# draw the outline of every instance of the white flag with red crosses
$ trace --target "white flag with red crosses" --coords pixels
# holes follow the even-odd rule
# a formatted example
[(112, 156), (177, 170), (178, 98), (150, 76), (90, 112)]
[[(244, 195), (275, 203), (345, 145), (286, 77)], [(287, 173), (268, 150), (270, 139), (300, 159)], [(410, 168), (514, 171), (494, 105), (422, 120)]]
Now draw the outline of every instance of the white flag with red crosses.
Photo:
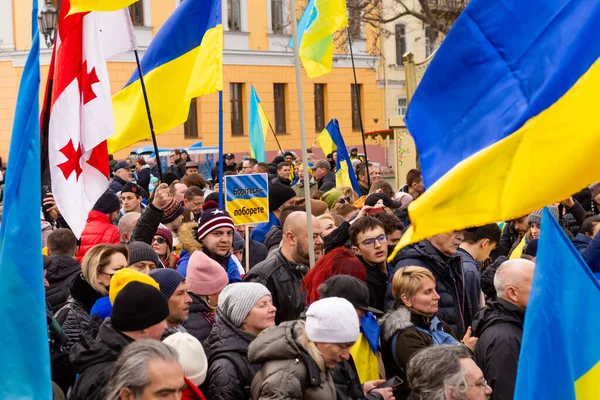
[(50, 108), (48, 143), (48, 154), (52, 183), (52, 189), (58, 208), (76, 236), (80, 237), (85, 226), (88, 214), (97, 200), (109, 186), (109, 166), (106, 139), (113, 134), (114, 126), (109, 76), (106, 61), (135, 47), (132, 28), (127, 9), (111, 12), (89, 12), (69, 15), (69, 0), (62, 0), (58, 28), (49, 76), (53, 81)]

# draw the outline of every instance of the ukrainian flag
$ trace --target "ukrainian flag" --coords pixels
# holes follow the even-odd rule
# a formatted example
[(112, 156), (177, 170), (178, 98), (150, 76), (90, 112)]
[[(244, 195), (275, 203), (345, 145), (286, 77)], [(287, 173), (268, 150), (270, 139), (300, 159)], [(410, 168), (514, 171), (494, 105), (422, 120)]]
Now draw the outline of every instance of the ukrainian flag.
[(95, 11), (115, 11), (126, 7), (134, 3), (139, 0), (70, 0), (70, 6), (69, 15), (82, 12)]
[[(156, 133), (162, 133), (186, 121), (189, 111), (189, 105), (192, 98), (216, 92), (222, 90), (222, 63), (223, 33), (220, 0), (185, 0), (178, 7), (155, 36), (141, 61), (141, 65)], [(115, 120), (115, 134), (108, 139), (109, 152), (115, 152), (136, 142), (150, 137), (148, 121), (138, 73), (136, 70), (125, 87), (113, 96), (113, 105)]]
[(269, 121), (258, 96), (253, 86), (251, 84), (249, 107), (249, 134), (251, 157), (260, 162), (266, 162), (266, 153), (265, 144), (267, 133), (269, 129)]
[(600, 143), (600, 115), (597, 101), (600, 90), (600, 43), (598, 32), (600, 17), (600, 2), (585, 0), (506, 0), (502, 1), (472, 0), (461, 15), (433, 59), (410, 104), (406, 118), (407, 127), (415, 139), (427, 191), (409, 206), (410, 218), (413, 224), (400, 242), (400, 247), (440, 233), (518, 217), (557, 201), (561, 201), (592, 182), (600, 180), (600, 162), (597, 153)]
[(329, 152), (324, 154), (330, 153), (334, 150), (337, 150), (336, 179), (336, 186), (338, 187), (343, 186), (352, 187), (354, 191), (360, 194), (360, 189), (356, 175), (351, 163), (349, 155), (346, 148), (344, 140), (341, 133), (337, 119), (333, 118), (322, 132), (317, 140), (318, 140), (323, 150)]
[[(315, 78), (326, 74), (332, 71), (334, 43), (333, 34), (337, 31), (347, 26), (348, 24), (345, 0), (309, 0), (304, 12), (298, 24), (298, 31), (299, 55), (306, 72), (309, 78)], [(290, 40), (287, 46), (293, 48), (293, 40)]]
[(565, 235), (558, 223), (546, 208), (543, 212), (541, 231), (534, 275), (525, 320), (515, 391), (514, 400), (544, 399), (577, 400), (600, 400), (600, 346), (598, 342), (598, 332), (600, 332), (600, 321), (598, 309), (600, 302), (600, 287), (594, 276), (578, 252)]

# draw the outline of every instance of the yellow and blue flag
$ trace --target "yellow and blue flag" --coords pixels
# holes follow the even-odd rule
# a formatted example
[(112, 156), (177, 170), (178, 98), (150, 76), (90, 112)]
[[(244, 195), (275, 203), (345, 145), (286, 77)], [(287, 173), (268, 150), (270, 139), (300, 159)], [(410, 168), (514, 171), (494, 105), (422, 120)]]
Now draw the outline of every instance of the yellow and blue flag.
[(225, 189), (226, 194), (225, 203), (226, 209), (232, 219), (235, 225), (242, 225), (269, 222), (268, 181), (268, 174), (249, 174), (247, 175), (225, 176)]
[(543, 212), (541, 231), (537, 254), (535, 270), (526, 313), (515, 390), (514, 400), (542, 399), (583, 400), (600, 399), (600, 346), (598, 342), (598, 332), (600, 332), (600, 321), (598, 310), (600, 302), (600, 286), (590, 269), (564, 233), (556, 220), (547, 208)]
[[(141, 65), (156, 133), (162, 133), (181, 124), (187, 120), (191, 98), (222, 91), (222, 67), (223, 33), (220, 0), (185, 0), (177, 8), (158, 32), (152, 41), (141, 61)], [(137, 69), (125, 87), (113, 96), (113, 106), (115, 121), (115, 134), (108, 139), (109, 152), (115, 152), (136, 142), (151, 137), (150, 133), (145, 104)]]
[(333, 151), (337, 149), (337, 147), (331, 138), (326, 128), (322, 130), (322, 131), (319, 135), (316, 140), (321, 148), (325, 156), (332, 153)]
[(433, 59), (410, 104), (406, 118), (407, 127), (415, 139), (427, 191), (408, 207), (412, 225), (400, 242), (401, 246), (441, 233), (502, 220), (510, 220), (565, 198), (591, 183), (600, 180), (600, 162), (596, 151), (600, 146), (600, 114), (597, 109), (597, 98), (600, 91), (600, 41), (597, 36), (600, 17), (600, 2), (584, 0), (508, 0), (504, 1), (472, 0), (460, 16)]
[(336, 186), (338, 187), (343, 186), (352, 187), (355, 192), (360, 193), (360, 187), (354, 170), (351, 163), (349, 155), (346, 148), (344, 140), (340, 131), (337, 119), (333, 118), (327, 125), (317, 140), (327, 146), (333, 146), (326, 149), (322, 147), (324, 151), (329, 150), (329, 152), (324, 154), (330, 153), (334, 150), (337, 150), (336, 177)]
[(40, 65), (39, 61), (40, 47), (37, 16), (38, 10), (38, 0), (34, 0), (31, 18), (32, 28), (32, 45), (21, 78), (13, 125), (6, 178), (2, 220), (0, 228), (0, 311), (3, 348), (0, 352), (0, 399), (52, 399), (48, 332), (46, 317), (40, 224), (41, 196), (40, 122), (39, 115)]
[(97, 11), (115, 11), (126, 7), (134, 3), (139, 0), (70, 0), (70, 6), (69, 15), (82, 12)]
[(269, 121), (262, 105), (253, 85), (251, 85), (249, 107), (249, 136), (251, 156), (260, 162), (266, 162), (266, 151), (265, 146), (266, 138), (269, 128)]
[[(304, 12), (298, 24), (298, 31), (299, 55), (306, 72), (309, 78), (315, 78), (331, 72), (333, 61), (334, 41), (333, 34), (337, 31), (346, 27), (348, 23), (345, 0), (309, 0)], [(293, 40), (290, 40), (287, 46), (293, 48)]]

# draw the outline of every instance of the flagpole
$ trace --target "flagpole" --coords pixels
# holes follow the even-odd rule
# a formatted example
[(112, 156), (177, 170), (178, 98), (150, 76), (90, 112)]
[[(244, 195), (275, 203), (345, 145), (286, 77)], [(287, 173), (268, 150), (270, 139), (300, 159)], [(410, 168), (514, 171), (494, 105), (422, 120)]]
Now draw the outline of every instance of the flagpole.
[(304, 184), (305, 203), (307, 218), (307, 230), (309, 253), (309, 259), (310, 267), (313, 267), (315, 263), (315, 258), (312, 223), (312, 212), (310, 198), (310, 180), (307, 165), (308, 165), (307, 156), (306, 133), (305, 128), (304, 109), (301, 74), (299, 54), (299, 48), (297, 27), (296, 4), (296, 0), (291, 0), (292, 35), (294, 48), (294, 58), (296, 81), (299, 117), (300, 123), (300, 130), (302, 154), (303, 166), (303, 174), (305, 185)]
[(224, 191), (223, 184), (223, 172), (224, 168), (223, 165), (224, 161), (223, 156), (224, 152), (223, 145), (223, 94), (222, 89), (219, 93), (219, 164), (218, 173), (219, 195), (219, 208), (223, 209), (224, 206), (223, 201), (223, 195)]
[(156, 136), (150, 109), (149, 102), (145, 85), (144, 80), (143, 74), (139, 57), (137, 49), (134, 49), (134, 53), (136, 61), (138, 73), (140, 80), (141, 87), (145, 103), (148, 120), (155, 154), (155, 158), (158, 170), (159, 178), (158, 176), (160, 182), (163, 182), (163, 176), (159, 153)]
[(282, 156), (283, 156), (284, 153), (273, 128), (269, 120), (268, 122), (269, 126), (274, 137), (276, 141), (278, 147), (280, 151)]
[(363, 149), (365, 156), (366, 171), (367, 177), (368, 186), (371, 187), (371, 183), (369, 171), (369, 160), (367, 155), (367, 151), (365, 137), (364, 129), (362, 119), (361, 105), (360, 92), (357, 80), (355, 65), (353, 54), (350, 26), (348, 26), (347, 32), (348, 40), (350, 51), (352, 67), (353, 74), (354, 80), (354, 86), (356, 97), (358, 101), (358, 114), (360, 125), (362, 142), (363, 144)]

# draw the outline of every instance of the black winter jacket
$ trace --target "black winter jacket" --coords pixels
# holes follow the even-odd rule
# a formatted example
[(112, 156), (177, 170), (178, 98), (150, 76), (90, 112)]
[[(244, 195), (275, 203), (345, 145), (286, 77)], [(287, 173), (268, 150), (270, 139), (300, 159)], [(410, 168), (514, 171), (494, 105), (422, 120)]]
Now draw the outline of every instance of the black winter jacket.
[(317, 181), (318, 185), (318, 190), (324, 193), (336, 187), (336, 178), (334, 173), (330, 171), (325, 175), (321, 178), (321, 179)]
[(46, 275), (49, 285), (45, 292), (46, 299), (50, 306), (52, 312), (55, 312), (65, 305), (70, 293), (70, 288), (75, 277), (81, 273), (81, 266), (74, 258), (60, 255), (50, 257), (52, 262), (50, 266), (46, 269), (47, 275)]
[(362, 257), (358, 256), (358, 258), (365, 266), (367, 274), (366, 281), (369, 291), (369, 306), (374, 308), (383, 312), (385, 304), (385, 295), (388, 282), (388, 277), (387, 262), (384, 273), (379, 266), (372, 265), (365, 261)]
[(107, 398), (107, 388), (109, 379), (114, 365), (121, 351), (134, 340), (115, 330), (110, 324), (110, 320), (107, 318), (101, 326), (96, 338), (92, 340), (90, 337), (86, 337), (72, 348), (70, 352), (70, 358), (71, 362), (79, 376), (68, 400), (103, 400)]
[(460, 247), (457, 251), (457, 255), (461, 256), (464, 275), (464, 283), (465, 291), (471, 313), (471, 320), (472, 320), (481, 307), (481, 285), (480, 264), (474, 259), (472, 255)]
[(127, 182), (121, 178), (119, 176), (115, 175), (112, 182), (110, 183), (109, 188), (110, 189), (115, 193), (121, 192), (124, 186)]
[(267, 250), (267, 254), (270, 254), (278, 249), (283, 239), (283, 233), (282, 226), (278, 225), (273, 225), (270, 229), (265, 236), (264, 245)]
[(151, 178), (151, 172), (149, 167), (145, 167), (147, 168), (143, 168), (137, 172), (137, 184), (141, 187), (147, 192), (145, 193), (149, 193), (149, 185)]
[(208, 337), (214, 325), (214, 314), (206, 302), (202, 298), (202, 297), (189, 291), (188, 293), (192, 299), (192, 304), (190, 304), (188, 321), (183, 324), (186, 331), (197, 339), (203, 344)]
[(292, 181), (289, 179), (283, 178), (278, 175), (270, 181), (272, 185), (273, 184), (280, 184), (286, 186), (291, 186)]
[[(439, 319), (448, 323), (458, 337), (462, 338), (471, 322), (471, 317), (464, 287), (464, 277), (461, 258), (457, 256), (450, 257), (445, 260), (433, 245), (427, 239), (405, 248), (395, 257), (395, 268), (391, 276), (400, 268), (406, 266), (421, 266), (431, 271), (436, 280), (436, 290), (440, 297), (438, 314)], [(394, 303), (391, 291), (391, 280), (386, 294), (386, 309), (391, 309)]]
[(336, 388), (336, 396), (337, 400), (381, 400), (384, 398), (381, 394), (374, 392), (368, 393), (366, 397), (364, 394), (363, 387), (360, 381), (355, 364), (351, 355), (350, 358), (339, 363), (330, 371)]
[(84, 280), (82, 275), (80, 274), (74, 278), (70, 291), (70, 295), (65, 305), (55, 313), (54, 317), (61, 326), (63, 332), (67, 335), (68, 340), (64, 350), (69, 350), (74, 344), (78, 342), (85, 332), (88, 330), (91, 319), (89, 314), (92, 307), (99, 298), (104, 296), (94, 290), (88, 282)]
[(130, 242), (143, 242), (151, 245), (154, 236), (159, 226), (164, 213), (160, 210), (150, 203), (145, 209), (138, 220), (130, 238)]
[[(249, 267), (252, 268), (259, 263), (265, 260), (268, 255), (267, 247), (263, 244), (255, 240), (249, 240), (250, 245), (249, 254), (250, 254)], [(246, 254), (244, 250), (242, 261), (241, 264), (245, 269), (246, 261)]]
[(237, 328), (224, 316), (218, 313), (214, 327), (204, 344), (204, 348), (209, 365), (205, 386), (208, 400), (250, 400), (250, 389), (253, 378), (260, 369), (261, 365), (249, 363), (247, 356), (248, 345), (256, 337)]
[(268, 288), (272, 295), (273, 303), (277, 309), (275, 320), (277, 324), (298, 319), (304, 310), (305, 306), (306, 295), (301, 289), (302, 282), (306, 274), (310, 270), (307, 266), (288, 261), (283, 255), (279, 249), (268, 256), (266, 260), (258, 264), (245, 276), (244, 281), (249, 282), (257, 282), (262, 284)]
[(525, 313), (522, 309), (502, 299), (496, 301), (492, 302), (478, 313), (473, 323), (473, 335), (478, 338), (475, 350), (475, 356), (477, 364), (482, 370), (484, 375), (493, 391), (492, 400), (513, 400), (517, 369), (522, 338)]

